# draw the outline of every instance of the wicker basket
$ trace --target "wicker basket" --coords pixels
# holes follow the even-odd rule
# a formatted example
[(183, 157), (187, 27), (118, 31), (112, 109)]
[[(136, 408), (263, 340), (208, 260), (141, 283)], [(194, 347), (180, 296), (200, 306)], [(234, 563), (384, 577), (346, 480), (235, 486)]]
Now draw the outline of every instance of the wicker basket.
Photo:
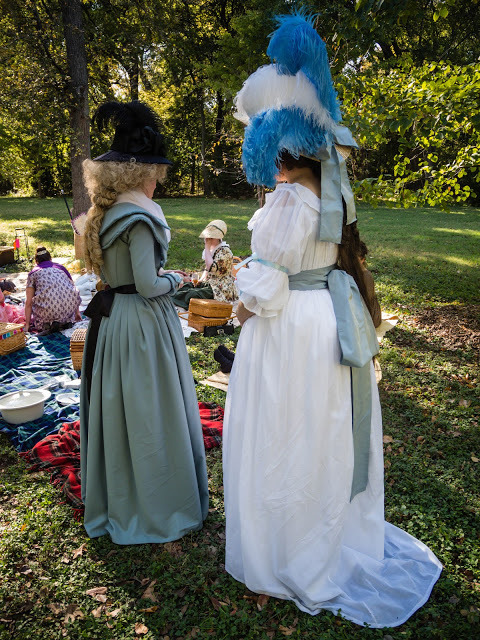
[(73, 369), (76, 371), (80, 371), (82, 367), (83, 354), (87, 328), (77, 328), (73, 333), (70, 340), (70, 352), (72, 361)]
[(230, 316), (226, 318), (222, 317), (216, 318), (206, 317), (196, 314), (194, 314), (189, 311), (188, 316), (188, 326), (192, 327), (198, 331), (202, 332), (205, 326), (221, 326), (227, 324)]
[(26, 337), (24, 331), (24, 324), (4, 323), (0, 323), (0, 355), (7, 355), (20, 349), (26, 346)]
[[(223, 317), (226, 321), (231, 315), (233, 306), (232, 304), (211, 299), (204, 299), (192, 298), (189, 303), (189, 307), (188, 312), (206, 318), (214, 318), (217, 320)], [(217, 322), (216, 324), (221, 324)]]

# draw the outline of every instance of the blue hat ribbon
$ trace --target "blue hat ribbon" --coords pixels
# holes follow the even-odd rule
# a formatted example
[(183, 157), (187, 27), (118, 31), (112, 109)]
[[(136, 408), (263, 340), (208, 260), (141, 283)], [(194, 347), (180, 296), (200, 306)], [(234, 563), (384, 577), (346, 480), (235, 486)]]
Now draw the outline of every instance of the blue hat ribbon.
[(321, 199), (321, 210), (317, 236), (320, 241), (329, 242), (340, 244), (342, 235), (343, 219), (343, 206), (342, 197), (345, 201), (347, 210), (347, 226), (356, 220), (356, 211), (353, 193), (349, 181), (345, 160), (342, 155), (338, 153), (335, 144), (351, 147), (358, 147), (348, 128), (338, 126), (333, 139), (329, 138), (326, 146), (321, 148), (316, 156), (321, 162), (322, 176)]

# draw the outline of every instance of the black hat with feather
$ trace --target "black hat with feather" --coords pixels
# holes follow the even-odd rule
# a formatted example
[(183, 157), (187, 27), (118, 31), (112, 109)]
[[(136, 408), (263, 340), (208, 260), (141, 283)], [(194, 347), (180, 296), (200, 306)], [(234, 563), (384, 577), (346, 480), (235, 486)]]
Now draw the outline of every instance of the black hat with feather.
[(134, 101), (127, 103), (122, 103), (111, 101), (100, 106), (92, 118), (100, 133), (111, 122), (115, 127), (115, 135), (109, 151), (95, 158), (95, 161), (129, 162), (133, 161), (150, 164), (172, 164), (166, 157), (166, 148), (163, 135), (159, 131), (160, 119), (152, 109), (140, 101)]

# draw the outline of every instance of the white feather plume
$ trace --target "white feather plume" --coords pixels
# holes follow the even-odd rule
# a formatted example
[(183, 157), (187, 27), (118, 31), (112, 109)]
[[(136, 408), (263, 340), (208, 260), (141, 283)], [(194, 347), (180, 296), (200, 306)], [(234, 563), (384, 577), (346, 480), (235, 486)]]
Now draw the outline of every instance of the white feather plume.
[(307, 77), (302, 71), (298, 71), (295, 75), (279, 74), (275, 64), (260, 67), (246, 80), (235, 99), (236, 111), (233, 115), (247, 126), (251, 118), (257, 114), (271, 109), (278, 110), (288, 108), (296, 108), (302, 110), (306, 115), (314, 118), (320, 127), (332, 132), (335, 130), (336, 124), (327, 110), (323, 107), (318, 98), (317, 90)]

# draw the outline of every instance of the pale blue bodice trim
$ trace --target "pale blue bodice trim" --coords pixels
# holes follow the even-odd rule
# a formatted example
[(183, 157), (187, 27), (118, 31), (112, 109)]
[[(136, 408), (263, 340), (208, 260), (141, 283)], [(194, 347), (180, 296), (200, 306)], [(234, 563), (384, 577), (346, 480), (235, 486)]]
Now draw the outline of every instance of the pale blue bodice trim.
[(289, 273), (288, 269), (278, 263), (263, 259), (258, 257), (256, 253), (253, 254), (235, 266), (236, 270), (252, 261), (260, 262), (259, 263), (272, 268), (283, 272), (287, 274)]

